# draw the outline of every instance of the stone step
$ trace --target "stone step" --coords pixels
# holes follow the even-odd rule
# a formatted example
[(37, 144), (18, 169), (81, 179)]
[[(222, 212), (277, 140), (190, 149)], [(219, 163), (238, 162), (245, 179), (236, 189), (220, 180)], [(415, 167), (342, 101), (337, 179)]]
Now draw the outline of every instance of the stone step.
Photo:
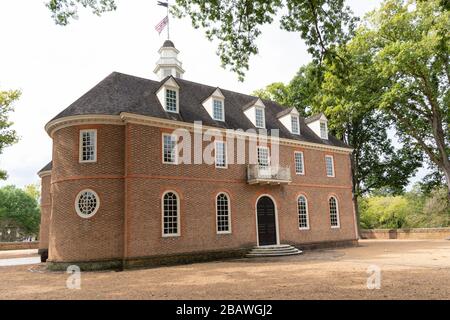
[(297, 255), (302, 253), (303, 252), (294, 247), (289, 245), (272, 245), (270, 246), (263, 246), (255, 247), (245, 256), (248, 257), (273, 257), (284, 256)]

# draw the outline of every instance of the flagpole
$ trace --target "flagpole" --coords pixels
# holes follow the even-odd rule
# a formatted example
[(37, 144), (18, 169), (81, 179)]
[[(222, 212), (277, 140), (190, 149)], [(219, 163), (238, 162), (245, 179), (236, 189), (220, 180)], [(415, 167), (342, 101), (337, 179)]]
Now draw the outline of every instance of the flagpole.
[(167, 39), (170, 40), (170, 22), (169, 18), (170, 20), (169, 15), (169, 0), (167, 0), (167, 20), (168, 18), (167, 23)]

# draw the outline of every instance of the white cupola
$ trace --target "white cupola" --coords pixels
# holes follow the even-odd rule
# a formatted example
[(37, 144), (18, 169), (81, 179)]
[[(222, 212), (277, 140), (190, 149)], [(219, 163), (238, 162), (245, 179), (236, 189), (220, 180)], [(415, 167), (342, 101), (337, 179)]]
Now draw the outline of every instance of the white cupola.
[(172, 76), (178, 78), (182, 78), (185, 71), (182, 67), (182, 63), (178, 59), (178, 55), (179, 51), (175, 47), (171, 40), (166, 40), (163, 45), (159, 50), (160, 57), (156, 64), (156, 69), (155, 67), (154, 73), (159, 77), (160, 81), (168, 76)]

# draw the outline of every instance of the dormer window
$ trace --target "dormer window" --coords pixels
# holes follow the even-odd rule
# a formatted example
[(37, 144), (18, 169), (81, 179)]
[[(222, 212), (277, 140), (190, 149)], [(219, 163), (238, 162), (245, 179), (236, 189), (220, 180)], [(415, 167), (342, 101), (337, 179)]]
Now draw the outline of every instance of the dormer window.
[(171, 112), (177, 112), (177, 93), (175, 90), (167, 89), (166, 90), (166, 111)]
[(325, 121), (321, 121), (320, 124), (320, 135), (322, 139), (328, 139), (327, 123)]
[(277, 116), (278, 120), (282, 123), (285, 128), (289, 130), (289, 132), (293, 134), (300, 135), (300, 121), (299, 113), (297, 109), (293, 107), (289, 108), (287, 108), (277, 114)]
[(328, 129), (327, 124), (328, 120), (327, 119), (323, 113), (321, 113), (312, 116), (306, 119), (305, 122), (310, 129), (320, 138), (326, 140), (328, 140)]
[(213, 120), (220, 121), (225, 121), (225, 110), (224, 106), (225, 102), (225, 98), (220, 89), (216, 87), (216, 89), (209, 97), (204, 100), (202, 104), (205, 109)]
[(221, 100), (213, 99), (213, 119), (216, 120), (220, 121), (224, 121), (224, 114), (223, 101)]
[(172, 113), (179, 113), (179, 91), (180, 89), (178, 84), (175, 79), (171, 76), (163, 83), (161, 85), (156, 94), (159, 101), (164, 111)]
[(299, 117), (295, 115), (291, 115), (291, 123), (292, 133), (295, 134), (299, 134)]
[(259, 128), (265, 128), (265, 120), (264, 109), (259, 107), (256, 107), (255, 110), (255, 126)]

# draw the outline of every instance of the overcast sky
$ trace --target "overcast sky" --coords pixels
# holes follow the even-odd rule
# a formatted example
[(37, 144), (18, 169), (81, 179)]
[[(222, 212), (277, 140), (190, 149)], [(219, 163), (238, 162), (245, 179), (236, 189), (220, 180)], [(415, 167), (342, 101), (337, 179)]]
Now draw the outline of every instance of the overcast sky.
[[(118, 0), (118, 10), (100, 18), (82, 11), (78, 20), (65, 27), (55, 25), (43, 0), (0, 0), (0, 13), (1, 47), (0, 52), (0, 89), (20, 89), (24, 94), (15, 105), (16, 111), (10, 116), (21, 139), (19, 143), (6, 149), (0, 157), (0, 168), (7, 170), (9, 179), (0, 183), (0, 185), (11, 184), (21, 186), (39, 181), (36, 172), (51, 160), (51, 140), (44, 130), (44, 126), (47, 122), (113, 71), (119, 72), (156, 80), (153, 70), (158, 57), (158, 50), (165, 39), (165, 32), (160, 37), (153, 27), (165, 16), (165, 9), (156, 5), (156, 0)], [(250, 60), (250, 69), (243, 83), (237, 81), (236, 75), (220, 67), (220, 61), (216, 53), (217, 43), (208, 42), (202, 31), (193, 29), (188, 20), (171, 19), (171, 40), (180, 51), (180, 58), (186, 71), (184, 79), (245, 93), (249, 93), (270, 83), (278, 81), (288, 82), (295, 74), (299, 67), (311, 61), (306, 48), (298, 33), (290, 33), (280, 30), (278, 22), (265, 26), (258, 42), (259, 54)], [(378, 0), (365, 1), (351, 0), (347, 2), (359, 17), (374, 8), (382, 1)]]

